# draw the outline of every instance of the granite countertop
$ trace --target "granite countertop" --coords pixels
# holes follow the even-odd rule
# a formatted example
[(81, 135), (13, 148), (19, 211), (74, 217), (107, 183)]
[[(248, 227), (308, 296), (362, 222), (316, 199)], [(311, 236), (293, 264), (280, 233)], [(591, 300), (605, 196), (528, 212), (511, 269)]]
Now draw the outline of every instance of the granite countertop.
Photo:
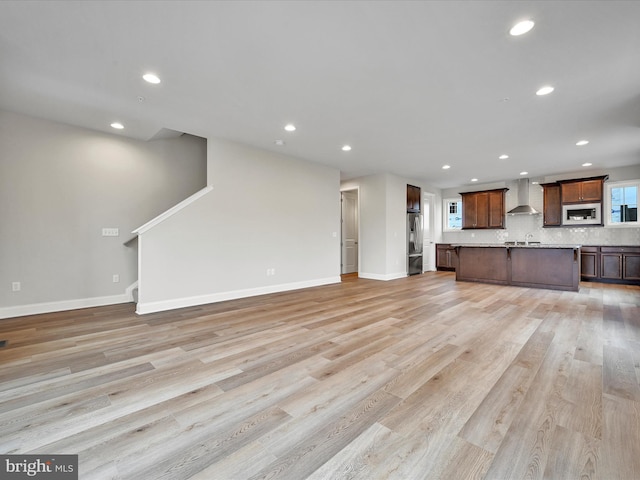
[(494, 243), (482, 244), (484, 243), (467, 243), (451, 244), (452, 247), (483, 247), (506, 248), (535, 248), (564, 249), (573, 249), (580, 248), (582, 245), (570, 244), (546, 244), (537, 243), (533, 242), (528, 245), (521, 243), (516, 244)]

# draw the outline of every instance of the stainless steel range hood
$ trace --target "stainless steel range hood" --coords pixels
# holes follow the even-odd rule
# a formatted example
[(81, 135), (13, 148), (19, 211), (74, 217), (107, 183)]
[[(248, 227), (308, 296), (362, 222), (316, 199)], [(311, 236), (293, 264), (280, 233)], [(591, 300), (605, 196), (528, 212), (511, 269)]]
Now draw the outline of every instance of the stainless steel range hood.
[(515, 208), (507, 212), (508, 215), (536, 215), (540, 213), (529, 205), (529, 178), (518, 179), (517, 191), (518, 199), (518, 206)]

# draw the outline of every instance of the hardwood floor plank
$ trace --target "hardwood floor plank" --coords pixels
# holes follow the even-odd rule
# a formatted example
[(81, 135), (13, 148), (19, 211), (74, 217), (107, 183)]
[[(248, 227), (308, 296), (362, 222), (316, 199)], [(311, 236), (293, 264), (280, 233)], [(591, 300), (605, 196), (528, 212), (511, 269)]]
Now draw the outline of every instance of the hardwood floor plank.
[(277, 460), (252, 476), (249, 480), (284, 478), (282, 479), (304, 478), (310, 475), (324, 463), (344, 448), (400, 401), (400, 399), (383, 391), (378, 391), (358, 404), (352, 409), (335, 421), (329, 423), (317, 433), (301, 440), (296, 446), (290, 449), (283, 455), (279, 455)]
[(245, 479), (252, 476), (276, 460), (278, 458), (266, 450), (258, 441), (254, 441), (236, 450), (218, 461), (211, 464), (206, 468), (190, 477), (190, 480), (235, 479)]
[[(41, 451), (65, 453), (77, 453), (81, 456), (83, 468), (89, 469), (97, 468), (96, 459), (100, 457), (104, 463), (114, 462), (120, 458), (109, 444), (117, 443), (117, 439), (123, 436), (129, 436), (130, 432), (135, 431), (140, 442), (148, 444), (148, 440), (139, 438), (149, 434), (149, 425), (155, 425), (169, 419), (176, 420), (171, 414), (204, 403), (211, 405), (211, 401), (222, 393), (215, 385), (207, 386), (150, 406), (111, 418), (106, 418), (104, 422), (96, 424), (92, 427), (84, 429), (53, 442), (40, 447)], [(86, 455), (87, 451), (92, 451), (92, 455)]]
[(545, 469), (543, 479), (547, 480), (566, 479), (591, 480), (605, 477), (600, 476), (600, 441), (570, 430), (558, 425), (556, 426)]
[(347, 447), (342, 449), (321, 466), (307, 477), (307, 480), (318, 480), (335, 479), (348, 480), (360, 477), (373, 478), (370, 474), (369, 468), (372, 463), (377, 463), (375, 459), (379, 452), (384, 450), (390, 443), (390, 437), (399, 436), (387, 428), (377, 423), (374, 423), (351, 442)]
[[(116, 467), (119, 459), (126, 458), (134, 452), (138, 453), (142, 444), (147, 448), (170, 442), (180, 433), (180, 428), (176, 421), (170, 416), (165, 416), (150, 421), (141, 425), (130, 425), (129, 429), (89, 448), (80, 448), (77, 452), (82, 461), (79, 475), (82, 479), (86, 473), (99, 469), (103, 465), (112, 465)], [(121, 471), (116, 477), (121, 478)]]
[(323, 380), (358, 363), (371, 357), (398, 342), (397, 338), (391, 337), (384, 337), (360, 346), (360, 348), (352, 347), (350, 352), (346, 354), (341, 354), (337, 358), (335, 355), (335, 350), (330, 351), (325, 355), (321, 355), (328, 359), (334, 357), (329, 363), (317, 369), (310, 372), (311, 376), (319, 380)]
[[(378, 391), (382, 391), (381, 387), (397, 374), (393, 371), (388, 370), (381, 360), (370, 359), (366, 362), (362, 362), (349, 370), (328, 378), (294, 394), (278, 404), (293, 417), (289, 422), (275, 429), (260, 440), (261, 444), (271, 451), (280, 456), (284, 455), (287, 450), (295, 447), (300, 442), (301, 435), (307, 435), (322, 430), (327, 424), (335, 421), (345, 415), (357, 405)], [(344, 382), (350, 378), (348, 387), (344, 388)], [(338, 384), (343, 385), (342, 389), (336, 388)]]
[(561, 393), (564, 387), (573, 356), (573, 351), (565, 346), (552, 344), (543, 361), (520, 406), (518, 414), (511, 424), (501, 444), (487, 473), (487, 478), (524, 478), (539, 479), (543, 477), (558, 416), (562, 400)]
[(178, 422), (185, 428), (192, 428), (201, 424), (207, 424), (224, 425), (228, 423), (238, 423), (247, 417), (274, 406), (284, 409), (281, 405), (285, 404), (286, 400), (301, 391), (305, 392), (312, 389), (318, 382), (314, 379), (308, 376), (308, 368), (303, 364), (289, 367), (280, 372), (263, 377), (249, 384), (242, 385), (230, 392), (224, 392), (216, 385), (212, 385), (223, 393), (211, 401), (198, 402), (191, 405), (176, 405), (171, 411)]
[(46, 382), (46, 386), (37, 383), (38, 390), (30, 389), (23, 389), (24, 394), (19, 391), (8, 391), (0, 401), (0, 424), (6, 412), (14, 412), (34, 404), (38, 404), (53, 399), (71, 394), (77, 392), (82, 392), (96, 386), (103, 385), (122, 379), (127, 379), (133, 376), (154, 370), (154, 367), (148, 362), (137, 365), (129, 366), (102, 374), (77, 378), (55, 377), (53, 381)]
[(288, 415), (277, 407), (273, 407), (262, 411), (239, 424), (231, 426), (225, 429), (213, 429), (205, 424), (200, 428), (183, 431), (178, 434), (163, 439), (163, 443), (171, 442), (171, 450), (158, 457), (158, 449), (149, 449), (145, 452), (137, 451), (124, 458), (117, 464), (119, 474), (122, 479), (131, 479), (148, 478), (172, 480), (176, 478), (190, 478), (221, 458), (250, 443), (278, 424), (286, 420)]
[(587, 437), (598, 439), (602, 439), (602, 392), (603, 380), (602, 367), (581, 361), (574, 360), (571, 365), (567, 381), (562, 392), (563, 401), (558, 416), (558, 424), (574, 432), (578, 432)]
[(632, 355), (628, 350), (615, 346), (605, 345), (603, 351), (603, 393), (635, 401), (640, 401), (640, 385), (637, 378)]
[(428, 381), (437, 373), (442, 370), (460, 356), (461, 352), (461, 347), (448, 344), (433, 352), (425, 353), (422, 360), (415, 359), (409, 364), (404, 363), (396, 366), (402, 373), (385, 386), (385, 391), (401, 398), (405, 399)]
[(486, 397), (479, 408), (475, 410), (472, 416), (464, 425), (458, 436), (488, 452), (495, 453), (501, 444), (517, 412), (522, 400), (530, 385), (533, 375), (532, 371), (519, 365), (511, 365)]
[(602, 474), (600, 478), (610, 480), (624, 480), (640, 478), (640, 434), (640, 403), (622, 398), (604, 394), (603, 399), (603, 422), (602, 447)]
[(460, 438), (454, 438), (449, 448), (449, 460), (441, 467), (436, 465), (429, 476), (435, 480), (466, 479), (465, 480), (484, 480), (488, 468), (493, 459), (493, 454), (485, 450), (467, 442)]
[(520, 406), (549, 348), (554, 337), (554, 333), (537, 330), (531, 337), (511, 364), (493, 387), (482, 403), (459, 433), (462, 438), (475, 445), (492, 453), (496, 453), (517, 413)]
[(294, 364), (311, 357), (315, 356), (334, 345), (330, 342), (322, 342), (316, 344), (285, 353), (269, 360), (268, 363), (258, 365), (226, 378), (217, 382), (217, 385), (224, 390), (228, 391), (259, 378), (282, 369), (288, 365)]
[(586, 362), (601, 366), (603, 365), (603, 350), (604, 340), (602, 320), (602, 312), (595, 314), (586, 310), (578, 337), (574, 359)]

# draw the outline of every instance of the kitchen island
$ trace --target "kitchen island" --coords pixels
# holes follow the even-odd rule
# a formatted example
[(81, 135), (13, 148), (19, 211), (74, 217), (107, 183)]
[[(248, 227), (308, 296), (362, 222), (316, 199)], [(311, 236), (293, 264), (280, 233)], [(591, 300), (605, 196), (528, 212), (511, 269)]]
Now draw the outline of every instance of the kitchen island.
[(458, 264), (456, 270), (456, 280), (498, 284), (572, 291), (579, 291), (580, 269), (580, 245), (547, 244), (453, 244), (458, 256)]

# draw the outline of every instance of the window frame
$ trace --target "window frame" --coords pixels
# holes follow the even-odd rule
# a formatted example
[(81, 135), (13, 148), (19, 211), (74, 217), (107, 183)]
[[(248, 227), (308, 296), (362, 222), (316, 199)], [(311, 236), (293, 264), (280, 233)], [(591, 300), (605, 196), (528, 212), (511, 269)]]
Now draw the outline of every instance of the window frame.
[(603, 218), (605, 227), (618, 228), (636, 228), (640, 226), (640, 221), (637, 220), (633, 222), (612, 222), (611, 217), (611, 212), (612, 204), (611, 199), (612, 189), (622, 187), (631, 187), (635, 186), (637, 189), (637, 202), (640, 195), (640, 179), (633, 180), (629, 180), (613, 182), (606, 182), (605, 185), (603, 203)]
[[(451, 197), (449, 198), (443, 198), (442, 202), (444, 203), (442, 208), (443, 212), (443, 232), (457, 232), (462, 231), (462, 197)], [(450, 228), (448, 223), (449, 207), (450, 202), (460, 203), (460, 212), (459, 212), (461, 219), (461, 224), (460, 228)]]

